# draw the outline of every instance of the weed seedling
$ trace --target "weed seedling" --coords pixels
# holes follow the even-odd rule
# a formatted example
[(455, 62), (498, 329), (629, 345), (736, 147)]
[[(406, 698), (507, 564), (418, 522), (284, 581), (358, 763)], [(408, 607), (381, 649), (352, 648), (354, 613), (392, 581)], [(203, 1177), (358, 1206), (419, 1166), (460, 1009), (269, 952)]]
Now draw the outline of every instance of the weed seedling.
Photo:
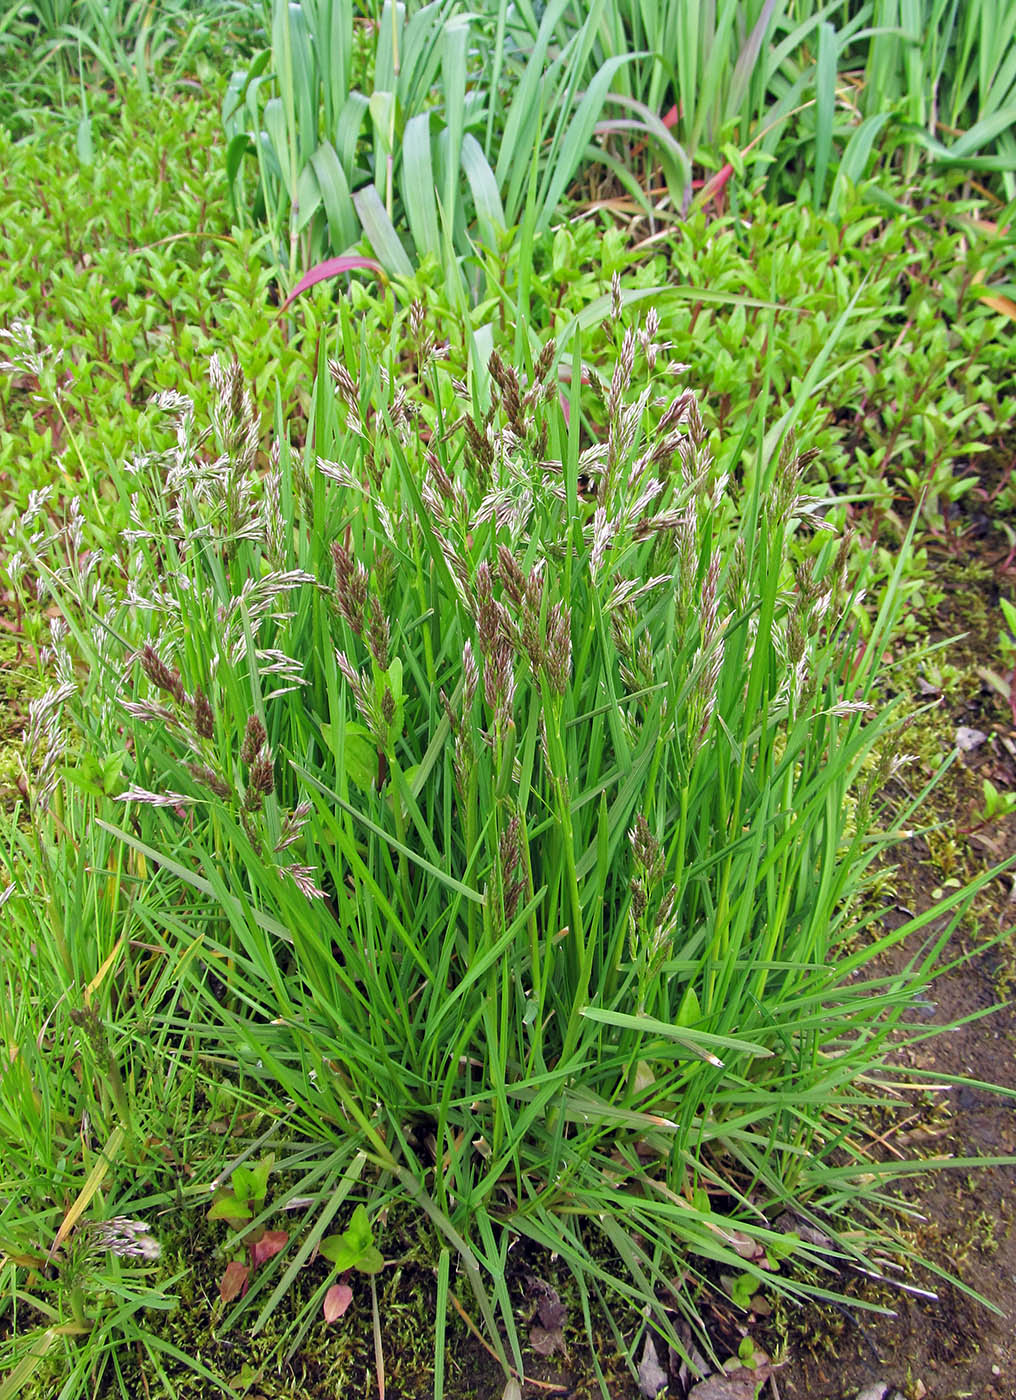
[(383, 1267), (383, 1257), (373, 1242), (373, 1234), (365, 1207), (359, 1204), (354, 1212), (349, 1226), (341, 1235), (330, 1235), (321, 1242), (320, 1253), (333, 1264), (336, 1273), (342, 1275), (341, 1280), (330, 1286), (324, 1298), (323, 1314), (326, 1321), (333, 1322), (342, 1316), (352, 1301), (353, 1293), (347, 1282), (349, 1274), (354, 1270), (370, 1275), (378, 1273)]
[[(274, 1154), (269, 1154), (253, 1167), (238, 1166), (232, 1173), (230, 1189), (217, 1192), (207, 1217), (211, 1220), (224, 1220), (238, 1233), (265, 1211), (268, 1178), (274, 1164)], [(288, 1242), (288, 1232), (268, 1229), (260, 1225), (245, 1234), (242, 1239), (242, 1249), (231, 1258), (220, 1281), (219, 1289), (221, 1301), (228, 1303), (245, 1294), (256, 1268), (278, 1254)]]

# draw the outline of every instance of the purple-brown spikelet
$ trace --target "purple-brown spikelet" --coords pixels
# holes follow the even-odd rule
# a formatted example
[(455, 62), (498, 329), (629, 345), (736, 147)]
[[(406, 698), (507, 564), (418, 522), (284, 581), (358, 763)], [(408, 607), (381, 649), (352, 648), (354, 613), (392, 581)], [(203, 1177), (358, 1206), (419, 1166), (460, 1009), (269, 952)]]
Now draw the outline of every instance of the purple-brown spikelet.
[(252, 766), (257, 759), (267, 738), (264, 726), (257, 716), (253, 715), (247, 719), (244, 738), (240, 752), (241, 761), (248, 767)]
[(525, 881), (517, 874), (521, 864), (520, 822), (517, 815), (513, 815), (500, 838), (499, 849), (500, 878), (503, 895), (505, 917), (510, 920), (516, 912), (520, 897), (525, 888)]
[(512, 432), (519, 438), (525, 438), (527, 430), (527, 425), (522, 412), (522, 396), (518, 376), (513, 367), (505, 362), (495, 349), (491, 354), (488, 363), (488, 369), (501, 394), (501, 402)]
[(171, 695), (180, 704), (184, 703), (186, 697), (179, 670), (171, 667), (161, 660), (150, 643), (145, 643), (139, 658), (142, 669), (150, 681), (159, 689)]
[(571, 669), (571, 610), (565, 605), (559, 602), (553, 605), (548, 613), (545, 658), (546, 671), (551, 687), (562, 697), (567, 690)]
[(378, 669), (384, 673), (389, 669), (390, 629), (388, 620), (377, 598), (372, 598), (370, 608), (370, 617), (366, 637), (367, 643)]
[(214, 710), (203, 688), (198, 687), (195, 692), (193, 700), (193, 718), (194, 728), (199, 737), (205, 739), (210, 739), (214, 737), (215, 727)]
[(357, 636), (363, 634), (367, 602), (368, 580), (366, 571), (361, 563), (354, 561), (351, 553), (337, 540), (330, 545), (336, 582), (336, 595), (340, 612)]
[(228, 798), (230, 794), (230, 789), (227, 783), (206, 765), (189, 762), (184, 765), (195, 781), (195, 782), (211, 791), (214, 795), (222, 799)]
[(516, 607), (521, 606), (526, 587), (526, 577), (514, 554), (504, 543), (498, 545), (498, 575), (505, 592)]

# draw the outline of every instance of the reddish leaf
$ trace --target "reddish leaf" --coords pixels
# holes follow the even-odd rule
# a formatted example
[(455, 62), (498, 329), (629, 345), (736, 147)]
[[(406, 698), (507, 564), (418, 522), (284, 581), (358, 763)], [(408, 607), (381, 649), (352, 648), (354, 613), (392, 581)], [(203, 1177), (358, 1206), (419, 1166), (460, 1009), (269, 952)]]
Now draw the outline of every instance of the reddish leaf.
[(295, 298), (304, 291), (317, 284), (332, 277), (359, 269), (372, 270), (384, 278), (384, 271), (381, 265), (372, 259), (361, 256), (342, 256), (323, 261), (310, 269), (300, 280), (281, 305), (280, 312), (285, 311)]
[(331, 1323), (339, 1319), (349, 1307), (353, 1297), (352, 1289), (347, 1284), (335, 1284), (328, 1289), (324, 1299), (323, 1308), (324, 1321)]
[(726, 163), (715, 175), (703, 183), (700, 193), (698, 197), (704, 204), (718, 197), (734, 172), (731, 164)]
[(241, 1261), (233, 1260), (228, 1264), (220, 1284), (220, 1297), (223, 1303), (228, 1303), (245, 1294), (247, 1290), (249, 1278), (249, 1267)]
[(288, 1233), (281, 1231), (266, 1231), (262, 1238), (253, 1245), (252, 1258), (254, 1268), (271, 1259), (282, 1250), (288, 1242)]

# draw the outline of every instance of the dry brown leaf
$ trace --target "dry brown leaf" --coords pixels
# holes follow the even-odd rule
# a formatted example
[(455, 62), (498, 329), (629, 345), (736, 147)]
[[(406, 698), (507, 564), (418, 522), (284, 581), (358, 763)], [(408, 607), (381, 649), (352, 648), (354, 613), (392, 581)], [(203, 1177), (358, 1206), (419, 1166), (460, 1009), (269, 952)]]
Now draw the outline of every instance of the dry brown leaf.
[(772, 1368), (766, 1364), (751, 1369), (739, 1366), (733, 1371), (719, 1373), (693, 1386), (688, 1396), (688, 1400), (756, 1400), (760, 1388), (768, 1380)]
[(542, 1329), (552, 1330), (562, 1328), (567, 1320), (567, 1309), (561, 1301), (557, 1290), (543, 1280), (534, 1275), (529, 1275), (527, 1281), (530, 1296), (537, 1298), (537, 1309)]
[(638, 1382), (641, 1393), (648, 1400), (656, 1400), (657, 1395), (667, 1387), (668, 1377), (666, 1372), (659, 1363), (655, 1344), (651, 1333), (647, 1330), (642, 1359), (638, 1367)]
[(220, 1297), (223, 1303), (229, 1303), (246, 1292), (249, 1278), (249, 1267), (241, 1261), (234, 1260), (229, 1262), (221, 1280), (219, 1289)]
[(530, 1329), (529, 1338), (532, 1349), (541, 1356), (550, 1356), (559, 1351), (564, 1354), (567, 1350), (562, 1331), (559, 1327), (547, 1328), (536, 1325)]

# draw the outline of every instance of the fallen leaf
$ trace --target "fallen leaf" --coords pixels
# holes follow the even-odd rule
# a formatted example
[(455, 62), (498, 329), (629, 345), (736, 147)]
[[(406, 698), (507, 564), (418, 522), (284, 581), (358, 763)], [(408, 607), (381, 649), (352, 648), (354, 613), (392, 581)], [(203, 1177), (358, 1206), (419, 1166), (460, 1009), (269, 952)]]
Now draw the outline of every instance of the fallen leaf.
[(986, 742), (988, 736), (980, 730), (961, 725), (956, 731), (955, 740), (957, 746), (961, 752), (968, 752), (977, 748)]
[(978, 289), (977, 294), (982, 301), (997, 313), (1005, 316), (1016, 321), (1016, 303), (1010, 298), (1002, 294), (993, 295), (989, 292), (983, 292)]
[(253, 1263), (256, 1267), (266, 1262), (280, 1252), (288, 1242), (289, 1236), (287, 1232), (279, 1231), (266, 1231), (262, 1238), (254, 1244), (252, 1252)]
[(326, 1293), (323, 1305), (323, 1314), (326, 1322), (331, 1323), (339, 1319), (348, 1308), (353, 1298), (352, 1290), (347, 1284), (339, 1283), (331, 1286)]
[(766, 1269), (773, 1267), (766, 1258), (765, 1249), (759, 1241), (737, 1230), (713, 1226), (714, 1231), (743, 1259), (753, 1262), (761, 1268)]
[(642, 1394), (648, 1400), (654, 1400), (661, 1391), (666, 1389), (668, 1379), (667, 1374), (660, 1365), (652, 1335), (648, 1330), (645, 1339), (643, 1355), (637, 1371), (639, 1387)]
[(534, 1351), (543, 1356), (549, 1356), (558, 1351), (565, 1354), (567, 1349), (561, 1329), (557, 1327), (548, 1329), (540, 1326), (534, 1326), (530, 1329), (529, 1338), (531, 1347)]
[(228, 1264), (221, 1280), (219, 1290), (222, 1303), (228, 1303), (245, 1294), (248, 1285), (249, 1271), (247, 1264), (234, 1260)]
[(768, 1379), (771, 1373), (771, 1367), (766, 1365), (753, 1368), (738, 1367), (733, 1371), (719, 1373), (693, 1386), (688, 1396), (688, 1400), (755, 1400), (760, 1388)]
[(561, 1301), (557, 1290), (535, 1275), (529, 1275), (527, 1282), (530, 1295), (537, 1299), (537, 1309), (542, 1329), (552, 1330), (562, 1328), (567, 1319), (567, 1309)]
[(668, 1348), (668, 1364), (671, 1376), (675, 1376), (685, 1392), (694, 1379), (704, 1378), (709, 1372), (709, 1364), (693, 1340), (691, 1330), (686, 1322), (680, 1321), (677, 1327), (677, 1332), (683, 1347), (683, 1356), (672, 1344)]
[(833, 1242), (831, 1238), (820, 1230), (795, 1219), (789, 1212), (784, 1212), (774, 1223), (774, 1229), (782, 1233), (796, 1233), (801, 1240), (821, 1248), (832, 1248)]

